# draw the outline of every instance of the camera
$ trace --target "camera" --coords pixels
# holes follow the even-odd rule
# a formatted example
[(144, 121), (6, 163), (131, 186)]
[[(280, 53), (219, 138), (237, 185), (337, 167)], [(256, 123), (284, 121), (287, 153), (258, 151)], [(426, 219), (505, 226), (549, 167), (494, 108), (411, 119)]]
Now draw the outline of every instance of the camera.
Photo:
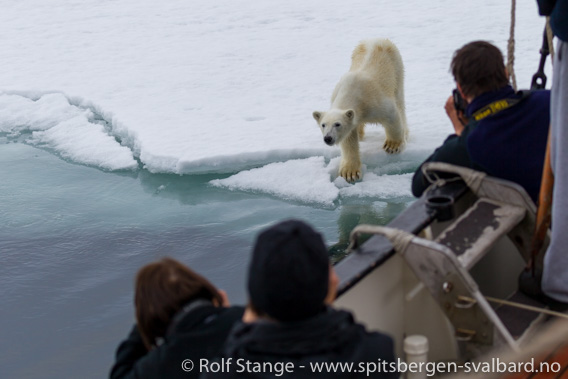
[(453, 97), (454, 106), (457, 111), (460, 111), (465, 114), (466, 109), (468, 104), (466, 100), (464, 99), (463, 98), (457, 88), (452, 91)]

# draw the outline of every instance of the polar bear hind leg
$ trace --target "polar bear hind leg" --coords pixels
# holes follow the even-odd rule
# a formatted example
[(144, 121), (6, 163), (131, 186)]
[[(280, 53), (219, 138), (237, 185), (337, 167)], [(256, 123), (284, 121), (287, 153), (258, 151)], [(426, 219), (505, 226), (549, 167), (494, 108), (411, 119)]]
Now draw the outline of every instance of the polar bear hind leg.
[(387, 153), (392, 154), (400, 153), (404, 146), (408, 132), (403, 112), (405, 110), (400, 110), (393, 101), (388, 100), (384, 100), (382, 106), (383, 110), (380, 121), (385, 129), (386, 139), (384, 143), (383, 148)]

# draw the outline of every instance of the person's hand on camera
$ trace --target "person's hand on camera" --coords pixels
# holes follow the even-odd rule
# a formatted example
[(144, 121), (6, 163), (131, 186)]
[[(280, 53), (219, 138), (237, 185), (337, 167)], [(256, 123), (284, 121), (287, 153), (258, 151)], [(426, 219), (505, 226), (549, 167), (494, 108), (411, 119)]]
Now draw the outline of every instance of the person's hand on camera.
[(460, 135), (463, 131), (465, 127), (466, 123), (464, 113), (455, 109), (454, 101), (453, 96), (450, 96), (446, 102), (445, 106), (445, 110), (455, 130), (455, 134)]

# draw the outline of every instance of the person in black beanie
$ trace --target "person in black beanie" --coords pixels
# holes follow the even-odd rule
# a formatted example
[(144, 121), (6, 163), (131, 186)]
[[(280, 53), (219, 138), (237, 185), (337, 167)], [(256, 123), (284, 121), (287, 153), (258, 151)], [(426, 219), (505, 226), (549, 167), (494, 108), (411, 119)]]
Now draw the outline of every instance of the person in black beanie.
[[(380, 365), (380, 372), (371, 372), (370, 377), (396, 378), (393, 342), (389, 336), (375, 332), (367, 332), (363, 326), (355, 322), (352, 315), (348, 312), (334, 309), (330, 306), (336, 295), (338, 279), (329, 261), (327, 250), (321, 235), (304, 222), (296, 220), (288, 220), (277, 224), (261, 232), (256, 241), (249, 268), (248, 279), (249, 304), (243, 317), (243, 322), (235, 325), (226, 342), (223, 356), (215, 361), (218, 366), (200, 365), (202, 378), (313, 378), (356, 378), (369, 376), (365, 369), (368, 363)], [(338, 368), (337, 364), (344, 364), (343, 369)]]

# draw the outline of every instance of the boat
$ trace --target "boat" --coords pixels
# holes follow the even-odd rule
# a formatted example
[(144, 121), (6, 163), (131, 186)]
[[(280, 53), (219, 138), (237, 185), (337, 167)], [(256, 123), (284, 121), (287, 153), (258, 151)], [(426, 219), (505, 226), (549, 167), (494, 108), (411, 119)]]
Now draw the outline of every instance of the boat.
[[(541, 303), (518, 291), (518, 277), (533, 256), (531, 244), (536, 222), (536, 206), (521, 186), (474, 170), (438, 162), (428, 162), (421, 167), (432, 184), (419, 199), (386, 226), (359, 225), (351, 233), (350, 254), (335, 266), (341, 281), (335, 306), (353, 311), (356, 319), (370, 329), (386, 332), (394, 338), (397, 356), (404, 357), (404, 342), (406, 337), (414, 335), (424, 336), (428, 342), (428, 362), (451, 363), (463, 371), (465, 363), (485, 360), (499, 356), (526, 358), (527, 348), (534, 344), (545, 328), (555, 327), (554, 336), (561, 336), (568, 352), (568, 324), (567, 315), (551, 311)], [(542, 269), (542, 258), (549, 242), (547, 234), (533, 264), (536, 270)], [(568, 376), (568, 357), (564, 357), (560, 372)]]

